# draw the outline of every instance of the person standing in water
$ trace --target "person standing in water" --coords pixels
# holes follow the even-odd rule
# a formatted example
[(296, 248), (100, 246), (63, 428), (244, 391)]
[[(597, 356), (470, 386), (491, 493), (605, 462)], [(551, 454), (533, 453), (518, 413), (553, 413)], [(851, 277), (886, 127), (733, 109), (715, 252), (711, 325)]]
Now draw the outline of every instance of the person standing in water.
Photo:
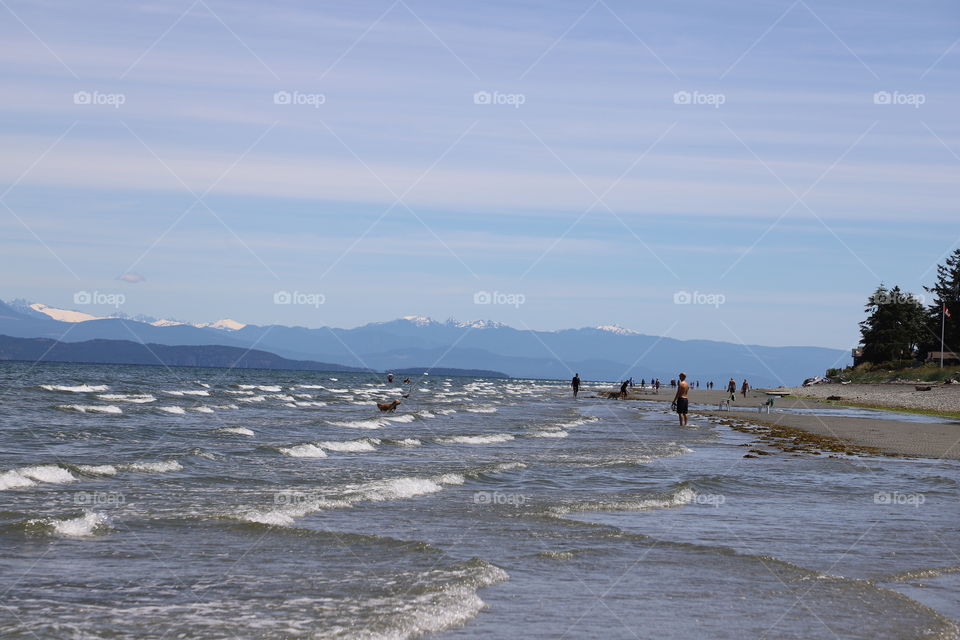
[(680, 426), (686, 426), (687, 424), (689, 403), (688, 394), (690, 386), (686, 379), (686, 373), (679, 373), (679, 381), (674, 399), (676, 407), (676, 411), (679, 417)]
[(574, 399), (578, 396), (578, 394), (581, 382), (579, 375), (577, 372), (571, 381), (571, 385), (573, 392)]

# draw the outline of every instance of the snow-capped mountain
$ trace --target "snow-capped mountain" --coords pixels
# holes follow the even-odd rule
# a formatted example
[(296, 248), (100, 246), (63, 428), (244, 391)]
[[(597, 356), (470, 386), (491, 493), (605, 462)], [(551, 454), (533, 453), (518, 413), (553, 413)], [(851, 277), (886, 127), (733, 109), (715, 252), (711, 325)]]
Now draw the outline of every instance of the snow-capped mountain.
[(641, 333), (637, 331), (621, 327), (617, 325), (598, 325), (595, 329), (619, 335), (641, 335)]
[(75, 323), (84, 322), (92, 320), (98, 320), (104, 318), (77, 311), (54, 308), (40, 303), (34, 303), (28, 305), (30, 309), (46, 315), (51, 318), (62, 322)]
[(123, 340), (174, 346), (205, 346), (216, 345), (263, 350), (290, 360), (307, 360), (383, 370), (414, 367), (501, 371), (514, 377), (568, 379), (574, 370), (591, 380), (619, 380), (627, 377), (668, 379), (683, 368), (693, 379), (723, 381), (730, 377), (745, 378), (757, 386), (795, 383), (849, 360), (847, 352), (815, 347), (772, 347), (700, 340), (684, 340), (648, 335), (613, 324), (551, 331), (518, 329), (490, 320), (460, 321), (453, 318), (440, 323), (426, 316), (412, 315), (390, 321), (370, 323), (350, 329), (251, 325), (229, 319), (194, 324), (172, 319), (156, 319), (143, 316), (129, 317), (119, 313), (103, 318), (85, 313), (17, 300), (9, 305), (0, 301), (0, 334), (18, 338), (48, 338), (68, 342), (91, 340)]

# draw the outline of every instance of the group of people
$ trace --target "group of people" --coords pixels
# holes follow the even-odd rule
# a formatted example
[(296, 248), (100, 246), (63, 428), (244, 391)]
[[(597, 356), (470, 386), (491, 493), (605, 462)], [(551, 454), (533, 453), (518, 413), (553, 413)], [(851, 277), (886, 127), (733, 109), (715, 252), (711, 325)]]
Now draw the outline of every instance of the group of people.
[[(689, 392), (692, 386), (687, 380), (687, 374), (682, 372), (678, 376), (678, 380), (670, 380), (671, 388), (677, 388), (673, 400), (672, 407), (678, 415), (681, 427), (687, 425), (689, 406)], [(730, 395), (729, 399), (732, 401), (736, 399), (737, 383), (732, 376), (727, 384), (727, 391)], [(571, 381), (573, 397), (577, 398), (581, 385), (581, 378), (577, 372)], [(620, 391), (620, 397), (627, 397), (627, 389), (633, 387), (633, 377), (621, 382)], [(744, 378), (740, 388), (742, 396), (746, 398), (751, 388), (749, 382)], [(651, 379), (650, 386), (658, 393), (660, 386), (660, 379)], [(714, 383), (710, 381), (705, 384), (707, 389), (714, 389)], [(642, 388), (646, 388), (646, 380), (642, 379), (640, 384)], [(699, 388), (699, 381), (695, 381), (695, 388)]]

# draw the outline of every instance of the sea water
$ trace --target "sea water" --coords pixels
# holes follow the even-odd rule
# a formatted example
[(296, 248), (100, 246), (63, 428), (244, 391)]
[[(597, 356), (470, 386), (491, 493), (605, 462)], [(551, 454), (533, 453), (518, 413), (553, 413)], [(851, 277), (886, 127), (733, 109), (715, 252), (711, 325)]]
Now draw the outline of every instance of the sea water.
[[(682, 429), (664, 404), (599, 399), (589, 382), (575, 400), (563, 382), (425, 376), (408, 386), (371, 374), (5, 363), (0, 368), (0, 632), (3, 638), (288, 638), (475, 638), (954, 638), (960, 613), (960, 489), (957, 461), (785, 454), (745, 458), (749, 436), (696, 416)], [(374, 403), (402, 399), (396, 413), (381, 414)]]

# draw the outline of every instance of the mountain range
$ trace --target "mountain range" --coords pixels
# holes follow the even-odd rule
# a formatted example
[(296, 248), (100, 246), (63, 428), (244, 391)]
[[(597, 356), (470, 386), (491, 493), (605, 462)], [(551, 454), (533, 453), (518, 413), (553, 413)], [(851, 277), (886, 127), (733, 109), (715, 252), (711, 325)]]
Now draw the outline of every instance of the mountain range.
[(24, 338), (46, 338), (68, 343), (95, 340), (121, 340), (171, 346), (222, 346), (261, 350), (288, 360), (321, 362), (372, 370), (457, 369), (492, 370), (523, 378), (567, 379), (578, 371), (585, 380), (672, 379), (681, 368), (694, 380), (723, 383), (731, 377), (750, 380), (755, 386), (791, 385), (831, 367), (847, 365), (850, 359), (847, 351), (817, 347), (774, 347), (703, 340), (681, 340), (650, 335), (613, 325), (554, 331), (519, 330), (494, 321), (438, 321), (422, 316), (410, 316), (386, 322), (376, 322), (349, 329), (328, 327), (312, 328), (278, 325), (258, 326), (230, 320), (197, 324), (143, 317), (101, 317), (19, 300), (0, 304), (0, 335)]

